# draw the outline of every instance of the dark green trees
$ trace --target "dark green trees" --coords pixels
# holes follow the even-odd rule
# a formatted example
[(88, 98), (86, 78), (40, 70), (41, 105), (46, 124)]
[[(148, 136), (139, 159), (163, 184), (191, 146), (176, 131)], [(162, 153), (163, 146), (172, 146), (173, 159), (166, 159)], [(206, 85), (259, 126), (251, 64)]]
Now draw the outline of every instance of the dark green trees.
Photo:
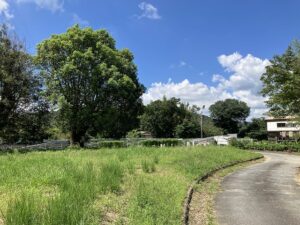
[(266, 72), (263, 75), (261, 79), (264, 85), (262, 91), (263, 95), (268, 97), (267, 103), (270, 108), (270, 112), (275, 115), (300, 115), (300, 53), (299, 42), (295, 42), (290, 46), (288, 48), (284, 54), (279, 56), (274, 56), (271, 61), (271, 65), (266, 68)]
[[(168, 99), (164, 98), (161, 100), (157, 100), (150, 103), (149, 105), (145, 106), (144, 114), (141, 117), (141, 129), (151, 132), (152, 136), (158, 138), (171, 138), (175, 137), (184, 138), (201, 138), (201, 117), (198, 113), (199, 109), (195, 106), (190, 107), (190, 106), (182, 103), (180, 99), (174, 98)], [(219, 135), (223, 134), (222, 130), (214, 126), (212, 120), (206, 116), (203, 116), (203, 136), (205, 137)]]
[(268, 137), (267, 129), (267, 125), (265, 119), (263, 118), (253, 118), (251, 122), (246, 123), (240, 130), (238, 136), (242, 138), (247, 137), (257, 140), (266, 140)]
[[(24, 143), (28, 142), (31, 143), (43, 140), (47, 135), (43, 128), (43, 127), (48, 121), (44, 118), (39, 121), (38, 117), (47, 117), (48, 106), (40, 94), (41, 92), (41, 81), (34, 73), (34, 67), (31, 56), (27, 54), (21, 42), (20, 43), (16, 37), (10, 37), (5, 26), (1, 26), (0, 29), (0, 136), (5, 142), (10, 143), (20, 142)], [(27, 139), (28, 135), (32, 138)]]
[(180, 102), (180, 99), (173, 98), (169, 99), (164, 98), (163, 100), (159, 100), (151, 102), (150, 104), (145, 107), (145, 111), (141, 118), (141, 125), (142, 129), (149, 131), (154, 137), (159, 138), (171, 138), (175, 136), (175, 130), (176, 126), (182, 123), (186, 115), (185, 105)]
[(219, 101), (212, 105), (211, 105), (209, 109), (211, 114), (211, 118), (212, 118), (216, 126), (220, 127), (221, 128), (227, 133), (238, 133), (240, 125), (242, 125), (246, 120), (250, 113), (250, 109), (245, 102), (240, 101), (235, 99), (227, 99), (223, 101)]
[(105, 30), (99, 30), (95, 31), (90, 28), (81, 29), (78, 25), (70, 28), (66, 33), (58, 35), (54, 35), (49, 39), (44, 41), (38, 45), (38, 51), (36, 59), (42, 74), (45, 76), (47, 89), (53, 103), (59, 106), (61, 117), (64, 121), (65, 128), (70, 132), (72, 144), (79, 143), (82, 147), (84, 143), (84, 138), (88, 130), (99, 131), (108, 136), (114, 134), (117, 136), (124, 134), (136, 124), (136, 118), (142, 103), (140, 98), (144, 91), (144, 87), (139, 82), (137, 76), (137, 69), (133, 61), (133, 55), (128, 49), (120, 50), (116, 49), (114, 40)]

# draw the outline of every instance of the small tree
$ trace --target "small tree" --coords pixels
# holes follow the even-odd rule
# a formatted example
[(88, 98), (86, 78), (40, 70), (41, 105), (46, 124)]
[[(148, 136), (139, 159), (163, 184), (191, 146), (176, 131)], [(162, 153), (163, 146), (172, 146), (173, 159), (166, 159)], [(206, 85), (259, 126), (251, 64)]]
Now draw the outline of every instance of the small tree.
[(227, 133), (238, 133), (239, 129), (239, 128), (246, 120), (250, 113), (250, 109), (245, 102), (240, 101), (235, 99), (227, 99), (223, 101), (219, 101), (214, 104), (210, 106), (209, 110), (211, 114), (211, 118), (212, 118), (216, 126), (221, 128)]
[(46, 80), (47, 91), (53, 103), (59, 106), (60, 117), (63, 121), (64, 126), (70, 133), (72, 145), (78, 143), (83, 147), (85, 140), (84, 138), (90, 128), (95, 132), (105, 133), (106, 124), (111, 124), (114, 130), (110, 129), (110, 133), (117, 132), (125, 135), (128, 130), (132, 129), (136, 122), (138, 113), (142, 103), (140, 98), (144, 91), (144, 87), (139, 82), (137, 76), (137, 69), (133, 61), (133, 54), (128, 50), (116, 50), (115, 41), (105, 30), (99, 30), (95, 31), (90, 28), (81, 29), (77, 24), (66, 31), (68, 32), (59, 35), (55, 35), (39, 44), (36, 59), (40, 69)]

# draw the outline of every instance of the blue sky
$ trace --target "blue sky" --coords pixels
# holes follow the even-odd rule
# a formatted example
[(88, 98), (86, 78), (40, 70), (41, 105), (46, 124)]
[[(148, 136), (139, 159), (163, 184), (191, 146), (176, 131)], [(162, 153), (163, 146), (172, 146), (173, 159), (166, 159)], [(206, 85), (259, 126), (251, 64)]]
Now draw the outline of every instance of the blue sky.
[(292, 40), (300, 37), (300, 29), (299, 25), (300, 17), (300, 1), (292, 0), (243, 0), (175, 0), (152, 0), (146, 1), (128, 0), (0, 0), (0, 20), (9, 24), (26, 43), (27, 49), (34, 54), (36, 44), (45, 39), (54, 33), (62, 33), (75, 23), (79, 23), (83, 26), (90, 26), (95, 29), (106, 28), (116, 40), (118, 48), (128, 48), (135, 54), (135, 61), (138, 66), (140, 81), (149, 89), (144, 98), (145, 103), (165, 95), (169, 97), (175, 96), (193, 104), (204, 104), (208, 106), (215, 101), (229, 97), (245, 100), (253, 108), (252, 112), (253, 116), (259, 116), (265, 111), (264, 100), (258, 93), (261, 86), (259, 78), (270, 58), (275, 54), (281, 54)]

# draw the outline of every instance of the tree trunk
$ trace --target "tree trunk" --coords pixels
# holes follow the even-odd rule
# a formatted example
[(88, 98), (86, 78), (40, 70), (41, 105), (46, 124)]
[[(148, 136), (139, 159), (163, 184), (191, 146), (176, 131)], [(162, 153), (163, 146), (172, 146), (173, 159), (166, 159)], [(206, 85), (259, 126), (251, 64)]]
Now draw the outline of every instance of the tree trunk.
[(84, 134), (83, 136), (80, 132), (73, 130), (71, 132), (70, 142), (72, 147), (73, 146), (79, 145), (80, 147), (84, 147)]

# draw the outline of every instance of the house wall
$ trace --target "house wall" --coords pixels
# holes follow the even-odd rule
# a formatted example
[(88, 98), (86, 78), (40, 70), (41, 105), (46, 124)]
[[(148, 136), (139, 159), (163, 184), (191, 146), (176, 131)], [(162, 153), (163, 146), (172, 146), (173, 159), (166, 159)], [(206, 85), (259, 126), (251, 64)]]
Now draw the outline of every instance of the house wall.
[(285, 127), (278, 127), (277, 125), (278, 123), (293, 124), (291, 123), (295, 124), (295, 122), (288, 121), (284, 120), (279, 120), (275, 121), (267, 121), (267, 131), (270, 132), (277, 132), (288, 131), (292, 131), (297, 132), (295, 131), (300, 131), (300, 126), (298, 125), (297, 125), (294, 127), (285, 125), (287, 126)]

